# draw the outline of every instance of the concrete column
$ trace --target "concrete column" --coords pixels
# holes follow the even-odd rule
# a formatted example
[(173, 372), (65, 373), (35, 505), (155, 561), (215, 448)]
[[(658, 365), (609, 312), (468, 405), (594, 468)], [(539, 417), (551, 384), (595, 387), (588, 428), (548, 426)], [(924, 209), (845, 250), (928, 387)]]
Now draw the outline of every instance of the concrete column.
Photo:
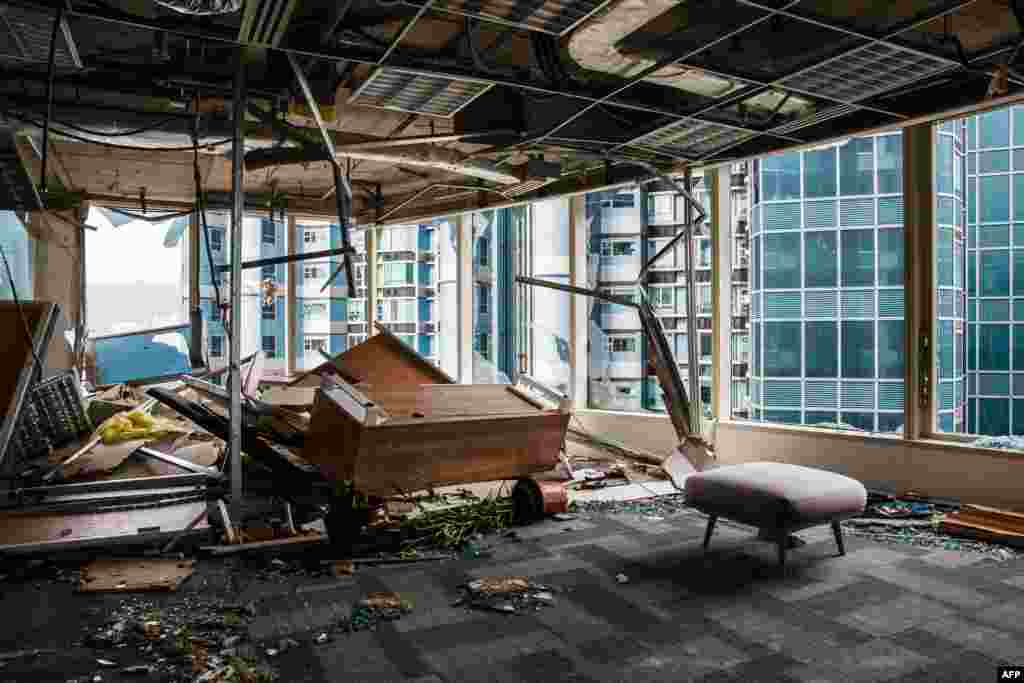
[(732, 245), (733, 241), (730, 198), (731, 170), (728, 165), (705, 172), (704, 182), (708, 192), (710, 209), (709, 224), (712, 247), (712, 300), (713, 304), (712, 323), (712, 415), (718, 420), (729, 419), (731, 415), (732, 360), (731, 355), (732, 320)]
[(455, 218), (457, 234), (457, 304), (459, 321), (458, 332), (459, 382), (470, 385), (473, 381), (473, 257), (472, 251), (473, 243), (473, 214), (463, 214)]
[(374, 324), (377, 320), (377, 307), (378, 297), (377, 292), (376, 271), (378, 259), (378, 227), (368, 227), (365, 231), (365, 248), (366, 264), (364, 280), (367, 294), (365, 298), (366, 311), (365, 316), (367, 328), (367, 336), (371, 336), (376, 333)]
[(933, 125), (929, 123), (903, 129), (903, 161), (904, 243), (906, 324), (905, 345), (905, 411), (904, 438), (915, 439), (931, 434), (935, 429), (934, 398), (937, 382), (935, 365), (934, 304), (934, 157), (935, 135)]
[[(563, 294), (570, 298), (570, 396), (573, 408), (577, 410), (587, 408), (588, 399), (589, 339), (589, 328), (588, 313), (590, 300), (583, 295)], [(570, 207), (569, 227), (570, 231), (570, 284), (579, 287), (588, 287), (587, 256), (587, 224), (585, 210), (585, 194), (569, 197)]]
[[(296, 343), (298, 328), (297, 305), (297, 284), (301, 270), (302, 264), (294, 261), (287, 264), (286, 269), (286, 292), (285, 343), (286, 373), (290, 376), (297, 372), (297, 360), (299, 347)], [(294, 217), (289, 215), (286, 224), (285, 244), (286, 254), (295, 255), (298, 242), (296, 238), (296, 222)]]

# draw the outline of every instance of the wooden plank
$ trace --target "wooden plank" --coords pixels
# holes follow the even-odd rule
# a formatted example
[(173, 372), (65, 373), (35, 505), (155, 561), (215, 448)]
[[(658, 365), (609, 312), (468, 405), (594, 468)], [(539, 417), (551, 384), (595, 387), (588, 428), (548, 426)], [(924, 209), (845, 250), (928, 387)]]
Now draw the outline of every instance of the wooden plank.
[(193, 572), (194, 560), (152, 559), (128, 559), (120, 558), (95, 560), (82, 568), (79, 586), (79, 592), (123, 592), (146, 591), (175, 591)]
[(427, 385), (411, 388), (377, 384), (364, 384), (359, 386), (369, 399), (385, 409), (393, 419), (418, 417), (427, 418), (454, 416), (483, 416), (535, 412), (544, 409), (509, 391), (507, 385)]
[(377, 328), (380, 333), (334, 357), (333, 362), (325, 362), (295, 380), (292, 385), (306, 385), (310, 377), (325, 372), (341, 375), (353, 384), (371, 383), (395, 386), (416, 386), (424, 384), (455, 384), (454, 380), (378, 324)]
[(316, 544), (323, 543), (329, 539), (325, 536), (317, 532), (289, 538), (221, 546), (204, 546), (200, 549), (215, 556), (221, 556), (256, 551), (272, 549), (289, 546)]

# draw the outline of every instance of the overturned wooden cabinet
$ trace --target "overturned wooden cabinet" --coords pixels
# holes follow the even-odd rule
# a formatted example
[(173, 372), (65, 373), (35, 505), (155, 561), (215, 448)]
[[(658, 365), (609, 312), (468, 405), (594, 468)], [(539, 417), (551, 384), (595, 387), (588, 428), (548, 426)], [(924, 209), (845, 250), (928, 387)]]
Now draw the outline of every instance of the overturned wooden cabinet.
[(520, 478), (551, 469), (557, 464), (570, 416), (569, 412), (549, 407), (509, 385), (473, 385), (433, 384), (414, 386), (377, 385), (361, 384), (356, 387), (340, 381), (334, 388), (318, 389), (303, 456), (319, 467), (326, 477), (339, 481), (352, 481), (356, 489), (368, 495), (387, 496), (441, 485)]

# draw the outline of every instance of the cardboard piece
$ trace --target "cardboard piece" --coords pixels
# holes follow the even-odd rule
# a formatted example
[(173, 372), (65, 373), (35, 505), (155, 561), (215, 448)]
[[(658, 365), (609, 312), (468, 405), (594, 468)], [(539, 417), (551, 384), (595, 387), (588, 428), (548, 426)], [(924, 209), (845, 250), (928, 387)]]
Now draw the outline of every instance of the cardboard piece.
[(193, 572), (194, 560), (154, 559), (125, 559), (98, 559), (82, 568), (79, 586), (80, 592), (175, 591)]

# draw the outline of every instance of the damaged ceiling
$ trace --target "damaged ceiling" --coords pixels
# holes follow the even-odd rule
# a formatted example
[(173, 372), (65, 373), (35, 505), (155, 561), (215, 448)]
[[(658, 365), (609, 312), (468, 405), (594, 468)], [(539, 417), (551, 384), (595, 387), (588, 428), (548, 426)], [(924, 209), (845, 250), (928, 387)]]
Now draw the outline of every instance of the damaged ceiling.
[[(331, 164), (291, 63), (302, 70), (351, 185), (355, 222), (400, 221), (650, 177), (653, 170), (676, 171), (688, 164), (726, 161), (809, 143), (1021, 92), (1024, 77), (1015, 66), (1021, 41), (1024, 0), (931, 0), (827, 2), (823, 0), (527, 0), (340, 0), (245, 0), (237, 12), (199, 15), (175, 11), (176, 0), (78, 0), (66, 3), (0, 3), (0, 93), (4, 126), (33, 143), (19, 145), (21, 161), (39, 184), (42, 130), (51, 98), (49, 171), (65, 189), (107, 201), (188, 206), (195, 196), (194, 144), (199, 146), (199, 174), (205, 190), (216, 194), (230, 190), (231, 95), (237, 55), (246, 63), (245, 187), (252, 205), (286, 205), (296, 211), (330, 215), (336, 208)], [(993, 89), (993, 74), (1006, 74), (1005, 87)], [(2, 169), (8, 178), (14, 156), (8, 155)], [(52, 89), (47, 86), (53, 44)], [(191, 6), (225, 4), (208, 0)]]

